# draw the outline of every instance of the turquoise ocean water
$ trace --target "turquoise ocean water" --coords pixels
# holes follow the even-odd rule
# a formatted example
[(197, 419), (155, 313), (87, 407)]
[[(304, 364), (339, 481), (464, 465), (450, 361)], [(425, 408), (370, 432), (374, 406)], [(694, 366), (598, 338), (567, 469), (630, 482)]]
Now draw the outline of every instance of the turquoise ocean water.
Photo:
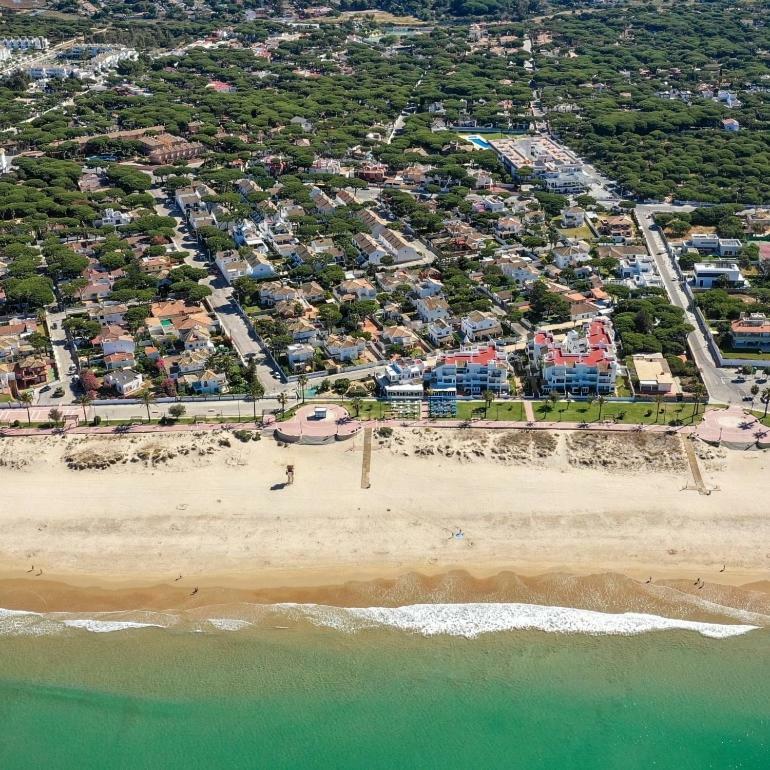
[(675, 768), (681, 770), (770, 767), (770, 629), (724, 639), (706, 638), (690, 631), (661, 631), (632, 636), (599, 636), (518, 631), (485, 634), (472, 639), (446, 636), (422, 636), (396, 629), (375, 628), (352, 633), (310, 626), (202, 632), (149, 628), (98, 634), (76, 629), (53, 635), (0, 637), (0, 768), (425, 768)]

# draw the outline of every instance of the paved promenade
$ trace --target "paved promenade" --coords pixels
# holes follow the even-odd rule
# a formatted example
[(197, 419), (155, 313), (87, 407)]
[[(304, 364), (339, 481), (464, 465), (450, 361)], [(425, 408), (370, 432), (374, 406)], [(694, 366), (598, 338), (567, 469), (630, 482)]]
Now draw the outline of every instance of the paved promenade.
[[(375, 429), (382, 427), (401, 428), (468, 429), (500, 430), (579, 431), (622, 433), (665, 433), (689, 436), (695, 433), (695, 426), (681, 426), (624, 424), (607, 421), (587, 423), (542, 421), (538, 422), (440, 419), (423, 419), (419, 420), (366, 420), (362, 423), (365, 427)], [(20, 428), (0, 428), (0, 437), (44, 436), (57, 435), (113, 435), (194, 432), (199, 431), (258, 430), (271, 434), (277, 425), (284, 424), (269, 420), (264, 426), (257, 422), (225, 423), (184, 423), (161, 426), (157, 424), (136, 424), (128, 426), (87, 426), (81, 425), (54, 429)]]

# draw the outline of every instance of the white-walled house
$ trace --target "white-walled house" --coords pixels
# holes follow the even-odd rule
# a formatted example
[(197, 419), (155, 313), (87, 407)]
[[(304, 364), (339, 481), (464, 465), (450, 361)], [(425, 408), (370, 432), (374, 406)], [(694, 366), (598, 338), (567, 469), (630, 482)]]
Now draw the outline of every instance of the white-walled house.
[(104, 378), (104, 383), (110, 387), (114, 387), (119, 394), (125, 396), (130, 395), (141, 389), (143, 382), (143, 375), (131, 369), (117, 369), (106, 374)]
[(693, 268), (693, 287), (700, 289), (709, 289), (724, 283), (731, 287), (739, 288), (748, 287), (749, 283), (744, 277), (737, 263), (726, 260), (717, 260), (710, 262), (696, 263)]
[(109, 326), (102, 328), (99, 335), (92, 339), (92, 344), (101, 346), (104, 356), (118, 353), (126, 353), (133, 354), (135, 351), (135, 342), (133, 336), (120, 326)]
[(359, 357), (364, 351), (366, 346), (365, 340), (348, 336), (334, 335), (330, 335), (324, 344), (324, 347), (331, 358), (341, 362), (348, 362), (353, 361)]
[(572, 206), (561, 210), (561, 226), (565, 229), (573, 229), (581, 227), (585, 221), (585, 210), (577, 206)]
[(215, 263), (226, 280), (230, 284), (237, 279), (243, 277), (250, 277), (258, 280), (273, 277), (276, 273), (275, 268), (265, 254), (258, 252), (243, 255), (233, 249), (216, 253)]
[(453, 326), (444, 319), (439, 319), (432, 322), (427, 325), (427, 333), (430, 340), (435, 346), (440, 347), (454, 343), (455, 337), (455, 332)]
[(315, 349), (312, 344), (302, 343), (296, 343), (287, 346), (287, 357), (288, 363), (293, 372), (304, 367), (308, 362), (313, 360), (315, 353)]
[(133, 218), (131, 214), (118, 211), (112, 208), (107, 208), (102, 214), (101, 218), (94, 221), (94, 227), (102, 227), (111, 226), (116, 227), (130, 224)]
[(416, 311), (423, 322), (428, 323), (441, 319), (446, 319), (450, 317), (451, 313), (448, 303), (441, 297), (432, 296), (424, 298), (417, 298), (414, 303)]
[(495, 314), (476, 310), (471, 312), (467, 315), (462, 317), (461, 322), (461, 336), (473, 342), (483, 339), (490, 339), (502, 335), (502, 328), (499, 319)]

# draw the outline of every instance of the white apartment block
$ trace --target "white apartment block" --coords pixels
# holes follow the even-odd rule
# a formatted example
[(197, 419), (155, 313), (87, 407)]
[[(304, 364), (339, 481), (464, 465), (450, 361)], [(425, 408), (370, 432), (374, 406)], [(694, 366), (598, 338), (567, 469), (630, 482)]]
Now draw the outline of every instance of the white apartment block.
[(614, 394), (619, 367), (612, 323), (607, 317), (596, 317), (584, 325), (582, 331), (572, 330), (558, 340), (551, 331), (539, 330), (528, 344), (527, 351), (532, 369), (538, 372), (541, 380), (541, 391), (546, 394), (553, 392), (581, 396)]
[(510, 369), (505, 353), (499, 350), (493, 345), (456, 351), (440, 356), (430, 371), (426, 373), (426, 380), (433, 389), (454, 389), (461, 395), (479, 396), (489, 389), (497, 395), (507, 395), (510, 391), (508, 380)]

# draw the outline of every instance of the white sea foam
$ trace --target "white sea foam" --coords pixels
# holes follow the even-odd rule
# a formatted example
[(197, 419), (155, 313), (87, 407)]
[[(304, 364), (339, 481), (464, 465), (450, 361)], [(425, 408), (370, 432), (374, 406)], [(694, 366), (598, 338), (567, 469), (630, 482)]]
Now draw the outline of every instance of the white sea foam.
[(350, 632), (381, 626), (396, 628), (428, 636), (443, 634), (473, 638), (481, 634), (517, 630), (537, 630), (553, 633), (575, 633), (597, 635), (634, 635), (652, 631), (679, 630), (695, 631), (704, 636), (720, 639), (747, 633), (759, 626), (697, 622), (639, 613), (613, 614), (583, 609), (515, 603), (468, 603), (464, 604), (420, 604), (398, 607), (339, 608), (322, 605), (282, 605), (288, 609), (292, 608), (317, 625)]
[(162, 625), (149, 623), (142, 623), (131, 621), (112, 621), (85, 618), (81, 619), (73, 619), (59, 621), (64, 625), (68, 627), (83, 629), (91, 632), (98, 633), (114, 632), (123, 630), (154, 627), (155, 628), (165, 628)]
[(15, 610), (0, 608), (0, 620), (11, 617), (24, 616), (40, 616), (40, 613), (24, 610)]
[(236, 631), (241, 630), (252, 625), (252, 623), (241, 619), (231, 618), (207, 618), (209, 623), (219, 630), (228, 631)]
[[(354, 633), (368, 628), (387, 627), (428, 636), (444, 634), (472, 638), (482, 634), (520, 630), (537, 630), (551, 633), (605, 635), (632, 635), (655, 631), (678, 630), (694, 631), (706, 637), (721, 639), (743, 634), (762, 626), (700, 622), (640, 613), (610, 613), (565, 607), (510, 603), (420, 604), (397, 607), (365, 607), (351, 608), (314, 604), (283, 603), (267, 605), (251, 605), (252, 622), (239, 618), (216, 617), (205, 620), (215, 628), (224, 631), (239, 631), (251, 626), (290, 620), (297, 622), (307, 621), (315, 625), (347, 633)], [(181, 619), (172, 615), (162, 615), (163, 623), (116, 619), (74, 617), (64, 613), (43, 613), (0, 609), (0, 635), (39, 635), (60, 633), (68, 628), (100, 633), (146, 628), (167, 628)], [(156, 613), (148, 613), (146, 620), (156, 620)], [(205, 631), (198, 626), (189, 630)]]

